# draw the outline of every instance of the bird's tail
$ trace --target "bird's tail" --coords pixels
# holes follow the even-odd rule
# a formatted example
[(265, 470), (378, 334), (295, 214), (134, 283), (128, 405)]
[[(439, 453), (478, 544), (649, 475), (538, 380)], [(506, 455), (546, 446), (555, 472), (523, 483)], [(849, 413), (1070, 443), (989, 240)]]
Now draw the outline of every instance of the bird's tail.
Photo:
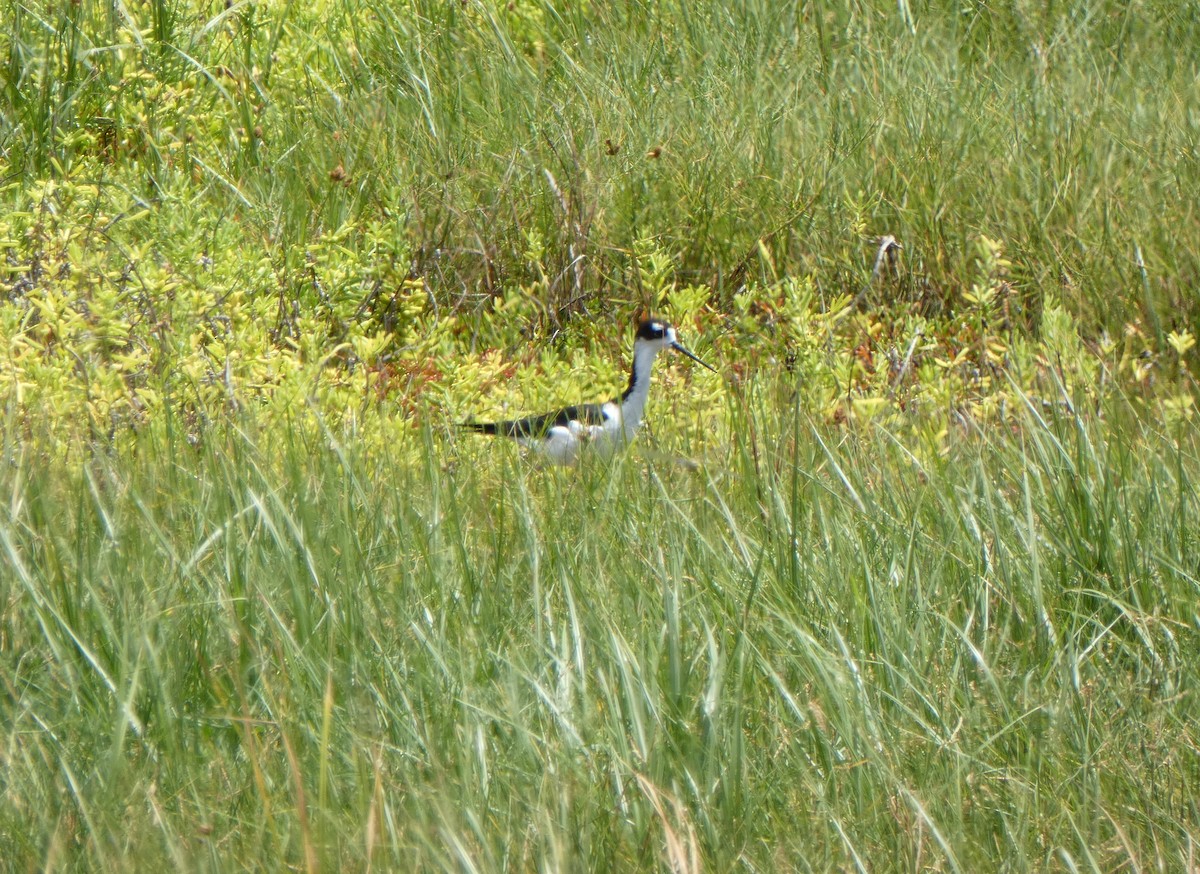
[(498, 423), (470, 422), (465, 422), (461, 423), (457, 423), (457, 427), (477, 433), (492, 435), (496, 435), (501, 433), (502, 424)]

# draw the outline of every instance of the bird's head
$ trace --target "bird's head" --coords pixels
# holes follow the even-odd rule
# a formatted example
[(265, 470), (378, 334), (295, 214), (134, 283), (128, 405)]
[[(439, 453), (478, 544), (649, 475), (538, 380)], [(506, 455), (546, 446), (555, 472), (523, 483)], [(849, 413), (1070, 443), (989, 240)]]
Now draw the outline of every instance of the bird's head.
[(716, 372), (714, 368), (704, 362), (679, 342), (675, 328), (664, 321), (652, 318), (642, 321), (639, 326), (635, 342), (635, 353), (637, 348), (645, 348), (652, 349), (654, 353), (666, 349), (672, 349), (686, 356), (711, 371)]

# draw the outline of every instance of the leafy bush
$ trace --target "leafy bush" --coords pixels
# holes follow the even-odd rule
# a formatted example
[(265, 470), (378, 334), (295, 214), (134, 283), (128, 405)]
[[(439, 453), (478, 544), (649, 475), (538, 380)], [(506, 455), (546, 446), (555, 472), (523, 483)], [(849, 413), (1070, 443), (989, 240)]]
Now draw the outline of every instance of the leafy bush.
[[(1085, 0), (1063, 3), (621, 3), (151, 0), (147, 3), (8, 5), (0, 30), (0, 605), (0, 723), (7, 739), (0, 793), (0, 858), (31, 868), (645, 869), (1186, 869), (1200, 836), (1195, 811), (1197, 441), (1195, 395), (1200, 20), (1187, 2)], [(661, 358), (646, 432), (633, 452), (564, 474), (523, 464), (510, 446), (456, 435), (449, 424), (604, 397), (624, 386), (630, 326), (647, 310), (665, 315), (720, 376)]]

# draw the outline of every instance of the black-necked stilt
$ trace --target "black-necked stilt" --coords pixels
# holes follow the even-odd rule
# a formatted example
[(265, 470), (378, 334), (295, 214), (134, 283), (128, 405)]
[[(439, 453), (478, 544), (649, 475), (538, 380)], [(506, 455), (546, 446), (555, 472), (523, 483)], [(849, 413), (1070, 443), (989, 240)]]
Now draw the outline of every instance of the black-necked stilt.
[(654, 359), (663, 349), (675, 349), (711, 371), (717, 372), (680, 343), (672, 326), (660, 320), (650, 319), (640, 323), (635, 341), (629, 386), (620, 397), (606, 403), (572, 406), (553, 412), (519, 419), (490, 423), (467, 422), (460, 426), (480, 433), (510, 437), (542, 454), (551, 464), (574, 465), (584, 445), (604, 456), (610, 455), (633, 438), (642, 421)]

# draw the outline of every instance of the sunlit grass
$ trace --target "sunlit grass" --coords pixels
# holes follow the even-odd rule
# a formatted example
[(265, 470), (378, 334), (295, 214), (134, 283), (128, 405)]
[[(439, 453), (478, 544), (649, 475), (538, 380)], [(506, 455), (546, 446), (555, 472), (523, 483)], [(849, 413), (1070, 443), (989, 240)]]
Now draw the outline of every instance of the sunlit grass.
[[(231, 7), (159, 2), (111, 13), (88, 3), (55, 7), (53, 16), (16, 2), (0, 37), (7, 87), (0, 91), (0, 148), (9, 174), (106, 182), (151, 206), (170, 235), (220, 236), (240, 223), (239, 256), (254, 261), (267, 250), (278, 282), (303, 300), (315, 297), (305, 251), (313, 237), (394, 216), (412, 253), (414, 273), (433, 279), (441, 302), (474, 314), (495, 294), (544, 273), (552, 279), (538, 297), (549, 320), (618, 303), (627, 309), (653, 302), (639, 283), (633, 244), (648, 237), (673, 256), (680, 280), (708, 284), (723, 302), (745, 281), (813, 273), (826, 298), (863, 286), (875, 238), (893, 233), (906, 247), (898, 282), (871, 303), (911, 302), (935, 311), (954, 306), (978, 233), (1007, 242), (1022, 303), (1011, 314), (1029, 322), (1045, 292), (1060, 292), (1088, 326), (1141, 317), (1168, 330), (1194, 311), (1197, 166), (1198, 23), (1188, 3), (1095, 1), (1062, 4), (858, 3), (826, 7), (768, 2), (641, 5), (342, 0), (315, 4), (243, 3)], [(545, 238), (544, 264), (528, 262), (530, 233)]]
[(889, 434), (838, 430), (775, 410), (754, 413), (763, 443), (707, 447), (700, 470), (647, 461), (638, 453), (576, 472), (534, 468), (495, 442), (456, 447), (464, 463), (446, 463), (451, 448), (431, 436), (417, 464), (324, 443), (264, 446), (237, 432), (197, 448), (168, 440), (59, 469), (15, 448), (4, 470), (0, 540), (11, 579), (3, 628), (7, 739), (2, 832), (7, 858), (47, 864), (224, 869), (260, 865), (468, 870), (553, 868), (776, 869), (937, 866), (961, 870), (1184, 868), (1197, 835), (1195, 491), (1197, 433), (1191, 425), (1159, 435), (1115, 408), (1106, 419), (1020, 417), (1012, 434), (966, 434), (947, 458), (919, 466)]
[[(1197, 438), (1192, 379), (1196, 316), (1200, 21), (1186, 2), (785, 3), (156, 2), (8, 4), (0, 29), (0, 831), (0, 860), (18, 870), (885, 870), (1193, 870), (1199, 836)], [(533, 465), (512, 445), (449, 432), (450, 421), (597, 398), (619, 385), (629, 322), (644, 307), (674, 319), (721, 376), (659, 366), (648, 428), (627, 456), (566, 471)], [(878, 237), (902, 242), (898, 260), (871, 281)]]

